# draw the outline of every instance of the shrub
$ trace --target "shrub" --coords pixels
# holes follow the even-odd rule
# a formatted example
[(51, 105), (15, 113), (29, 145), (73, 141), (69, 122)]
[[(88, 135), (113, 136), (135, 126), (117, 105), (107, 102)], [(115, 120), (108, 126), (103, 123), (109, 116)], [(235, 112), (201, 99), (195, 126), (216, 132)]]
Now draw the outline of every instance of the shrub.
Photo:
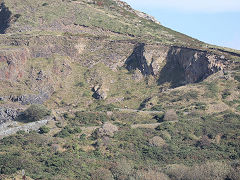
[(70, 116), (69, 113), (67, 113), (67, 112), (63, 114), (64, 119), (69, 119)]
[(64, 137), (69, 137), (73, 134), (80, 133), (83, 131), (79, 128), (81, 127), (71, 128), (69, 126), (65, 126), (62, 130), (55, 135), (55, 137), (66, 138)]
[(55, 135), (55, 137), (59, 137), (63, 138), (71, 136), (72, 132), (72, 128), (71, 130), (68, 126), (65, 126), (62, 130)]
[(207, 104), (202, 102), (196, 102), (195, 104), (194, 102), (195, 108), (195, 109), (204, 110), (208, 109), (207, 108)]
[(97, 113), (85, 112), (77, 111), (79, 112), (75, 112), (75, 117), (71, 119), (70, 120), (72, 124), (77, 125), (90, 124), (92, 125), (101, 123), (105, 122), (110, 119), (109, 118), (106, 114), (102, 113)]
[(170, 180), (168, 176), (163, 173), (156, 170), (149, 169), (145, 170), (146, 169), (140, 169), (142, 170), (138, 170), (136, 173), (136, 179), (143, 180), (157, 180), (155, 179), (164, 180)]
[(113, 176), (110, 170), (104, 168), (100, 168), (91, 173), (91, 175), (92, 179), (101, 180), (113, 180)]
[(50, 130), (50, 128), (46, 126), (43, 126), (39, 128), (39, 133), (41, 134), (45, 134), (49, 132)]
[(34, 104), (35, 105), (32, 105), (27, 109), (19, 116), (19, 120), (26, 122), (33, 122), (41, 120), (46, 117), (50, 115), (51, 113), (51, 111), (46, 108), (46, 107), (42, 105), (38, 105)]
[(197, 142), (196, 146), (197, 146), (203, 149), (210, 146), (211, 144), (211, 142), (209, 138), (207, 137), (209, 136), (204, 136)]
[(16, 132), (16, 134), (23, 135), (26, 133), (24, 130), (20, 130)]
[(207, 86), (208, 91), (206, 91), (204, 95), (209, 98), (217, 98), (218, 96), (219, 91), (219, 87), (217, 83), (216, 82), (212, 82), (210, 83), (206, 83), (206, 88)]
[(222, 95), (222, 99), (226, 99), (227, 97), (231, 95), (231, 91), (230, 93), (229, 90), (225, 90)]
[(84, 87), (86, 85), (82, 82), (80, 82), (75, 85), (79, 87)]
[(236, 80), (239, 82), (240, 82), (240, 76), (238, 75), (237, 75), (233, 78)]
[(76, 133), (81, 133), (82, 131), (80, 127), (75, 127), (73, 130), (74, 135)]
[(14, 17), (18, 19), (19, 18), (22, 16), (19, 14), (15, 14)]
[(172, 123), (168, 122), (163, 122), (163, 123), (155, 128), (155, 129), (159, 131), (163, 131), (174, 132), (174, 127)]
[(109, 105), (100, 105), (96, 107), (96, 111), (115, 111), (113, 110), (117, 107), (116, 106), (112, 104), (107, 104)]
[(164, 116), (164, 114), (158, 114), (154, 116), (154, 120), (155, 119), (159, 122), (163, 122)]
[(171, 109), (169, 110), (167, 110), (164, 116), (163, 121), (177, 121), (178, 119), (178, 117), (175, 110)]
[(43, 3), (42, 6), (48, 6), (50, 4), (46, 3)]
[(206, 162), (205, 164), (197, 165), (193, 166), (192, 168), (184, 166), (185, 165), (173, 165), (169, 167), (166, 169), (166, 173), (168, 174), (171, 179), (176, 180), (182, 179), (187, 180), (195, 180), (193, 179), (202, 180), (221, 180), (226, 179), (228, 174), (230, 171), (230, 166), (225, 163), (221, 162)]
[(82, 134), (80, 137), (80, 140), (85, 140), (87, 136), (86, 134)]
[(133, 174), (133, 169), (132, 164), (125, 159), (120, 159), (122, 160), (119, 160), (115, 163), (113, 165), (110, 170), (111, 170), (112, 174), (113, 175), (114, 179), (129, 179), (129, 176)]
[(233, 123), (234, 122), (238, 122), (239, 118), (240, 120), (240, 115), (235, 113), (230, 112), (225, 114), (224, 115), (223, 117), (225, 122)]
[(152, 107), (151, 110), (154, 111), (162, 111), (163, 109), (162, 105), (156, 105)]
[(186, 100), (193, 99), (197, 99), (198, 97), (198, 92), (193, 90), (194, 91), (190, 91), (184, 94), (183, 96)]
[(152, 146), (159, 147), (161, 147), (167, 144), (165, 142), (161, 137), (158, 136), (156, 136), (154, 137), (149, 140), (149, 144)]

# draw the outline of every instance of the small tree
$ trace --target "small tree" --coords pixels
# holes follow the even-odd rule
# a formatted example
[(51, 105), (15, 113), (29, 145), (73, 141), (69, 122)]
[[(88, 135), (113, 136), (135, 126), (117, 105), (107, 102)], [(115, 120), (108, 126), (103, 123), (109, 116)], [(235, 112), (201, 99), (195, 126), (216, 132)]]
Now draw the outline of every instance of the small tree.
[(35, 105), (32, 105), (21, 114), (20, 119), (21, 120), (27, 122), (33, 122), (41, 120), (46, 117), (50, 115), (51, 113), (51, 111), (46, 108), (46, 107), (42, 105), (38, 105), (34, 104)]

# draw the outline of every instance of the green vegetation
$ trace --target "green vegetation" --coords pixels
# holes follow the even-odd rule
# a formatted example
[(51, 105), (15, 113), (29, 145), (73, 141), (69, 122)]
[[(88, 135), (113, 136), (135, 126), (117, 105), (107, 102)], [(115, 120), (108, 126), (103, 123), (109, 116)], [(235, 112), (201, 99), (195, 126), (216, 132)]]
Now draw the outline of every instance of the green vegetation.
[(41, 134), (45, 134), (49, 132), (50, 130), (50, 128), (46, 126), (43, 126), (39, 128), (39, 133)]
[[(0, 75), (4, 75), (0, 81), (0, 99), (0, 116), (17, 117), (19, 127), (49, 117), (48, 124), (39, 128), (36, 132), (19, 131), (14, 135), (8, 136), (0, 140), (0, 179), (12, 179), (19, 172), (24, 169), (27, 175), (33, 179), (115, 179), (119, 180), (128, 179), (134, 180), (149, 179), (193, 180), (197, 179), (236, 180), (240, 179), (239, 169), (240, 165), (240, 101), (239, 92), (240, 88), (239, 59), (239, 51), (208, 45), (158, 24), (140, 17), (128, 6), (112, 0), (66, 0), (62, 1), (46, 0), (42, 2), (35, 0), (5, 0), (5, 4), (11, 12), (10, 27), (6, 30), (7, 34), (0, 35)], [(190, 59), (196, 56), (204, 56), (203, 61), (210, 55), (219, 57), (213, 67), (222, 61), (227, 64), (226, 71), (214, 74), (201, 82), (192, 84), (186, 84), (188, 75), (196, 75), (195, 71), (189, 73), (179, 63), (176, 56), (171, 57), (170, 48), (192, 54)], [(44, 105), (25, 105), (24, 101), (26, 97), (37, 97), (33, 100), (45, 98)], [(99, 100), (94, 98), (95, 93), (104, 94), (106, 98)], [(133, 58), (130, 64), (124, 64), (129, 57)], [(134, 66), (133, 70), (127, 71), (126, 66)], [(138, 69), (145, 70), (148, 75), (142, 74)], [(185, 61), (185, 54), (180, 54), (181, 58)], [(138, 49), (139, 44), (144, 46)], [(192, 77), (191, 81), (198, 77)], [(11, 124), (8, 128), (14, 128)]]
[[(79, 137), (74, 135), (82, 132), (79, 128), (74, 125), (66, 126), (54, 136), (61, 139), (49, 138), (45, 137), (33, 132), (15, 135), (3, 139), (0, 143), (1, 155), (0, 153), (1, 174), (12, 174), (19, 170), (24, 169), (28, 175), (34, 178), (50, 179), (54, 177), (61, 179), (65, 177), (76, 179), (89, 179), (95, 175), (96, 171), (107, 172), (108, 176), (137, 177), (137, 172), (141, 171), (143, 166), (152, 169), (154, 173), (158, 171), (166, 174), (173, 178), (178, 171), (185, 171), (184, 167), (189, 168), (193, 166), (204, 166), (206, 162), (213, 163), (221, 162), (230, 169), (229, 171), (222, 173), (223, 178), (229, 176), (238, 166), (229, 163), (229, 161), (238, 161), (240, 157), (240, 143), (234, 139), (240, 136), (239, 131), (240, 126), (239, 115), (231, 112), (225, 112), (201, 117), (202, 120), (190, 120), (183, 118), (176, 122), (164, 122), (155, 129), (132, 129), (128, 126), (124, 126), (117, 132), (113, 138), (106, 140), (100, 138), (93, 141), (94, 137), (83, 134)], [(161, 147), (149, 146), (149, 140), (155, 136), (162, 137), (167, 144)], [(169, 169), (171, 164), (184, 164), (183, 168), (173, 169)], [(66, 149), (60, 153), (60, 150), (56, 153), (54, 148), (56, 146)], [(94, 148), (90, 151), (86, 151), (84, 147), (90, 146)], [(61, 138), (68, 138), (68, 141), (62, 141)], [(190, 177), (192, 173), (184, 175)], [(153, 168), (158, 165), (158, 170)], [(129, 169), (126, 172), (123, 167)], [(240, 176), (235, 172), (234, 176)], [(211, 166), (207, 163), (206, 166)], [(211, 171), (214, 170), (209, 167)]]
[(33, 122), (43, 120), (41, 119), (45, 118), (51, 114), (51, 111), (46, 108), (45, 106), (41, 105), (34, 104), (32, 105), (21, 114), (18, 118), (20, 121), (27, 122)]
[(65, 126), (62, 130), (55, 135), (55, 137), (59, 137), (63, 138), (70, 137), (72, 134), (81, 133), (82, 131), (79, 127), (71, 128), (69, 126)]
[(105, 122), (110, 119), (109, 118), (105, 113), (98, 112), (100, 113), (83, 112), (79, 111), (79, 112), (74, 113), (73, 117), (70, 117), (65, 114), (64, 117), (67, 121), (68, 122), (73, 125), (97, 125)]

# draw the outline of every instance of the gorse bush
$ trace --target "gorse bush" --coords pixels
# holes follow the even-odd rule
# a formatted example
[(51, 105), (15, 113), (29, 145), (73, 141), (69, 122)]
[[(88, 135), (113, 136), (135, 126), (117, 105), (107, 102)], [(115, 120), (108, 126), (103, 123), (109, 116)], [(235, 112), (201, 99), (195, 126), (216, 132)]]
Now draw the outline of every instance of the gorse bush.
[(39, 128), (39, 133), (41, 134), (45, 134), (49, 132), (50, 130), (50, 128), (46, 126), (43, 126)]
[(33, 122), (41, 120), (51, 115), (51, 111), (46, 108), (46, 107), (42, 105), (38, 105), (34, 104), (35, 105), (32, 105), (27, 109), (18, 117), (20, 121), (29, 122)]
[(69, 137), (73, 134), (81, 133), (83, 131), (79, 128), (81, 127), (70, 128), (69, 126), (65, 126), (62, 130), (55, 135), (55, 137), (61, 137), (62, 138)]
[(63, 116), (70, 124), (75, 125), (97, 125), (105, 122), (111, 119), (104, 113), (85, 112), (77, 111), (79, 112), (75, 112), (75, 114), (71, 116), (70, 115), (65, 113)]
[(228, 164), (221, 162), (206, 162), (206, 163), (192, 167), (188, 167), (183, 165), (174, 165), (170, 166), (165, 170), (167, 175), (173, 180), (178, 180), (182, 179), (187, 180), (196, 180), (194, 179), (203, 180), (222, 180), (227, 179), (228, 176), (230, 172), (231, 168)]
[(155, 119), (159, 122), (163, 122), (164, 114), (157, 114), (154, 116), (154, 120)]

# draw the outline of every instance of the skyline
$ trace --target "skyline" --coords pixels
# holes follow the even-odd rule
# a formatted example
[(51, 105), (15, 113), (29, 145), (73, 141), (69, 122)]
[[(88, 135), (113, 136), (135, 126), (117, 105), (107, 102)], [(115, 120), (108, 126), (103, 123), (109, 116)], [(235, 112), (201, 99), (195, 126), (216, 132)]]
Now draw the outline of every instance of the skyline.
[(155, 1), (157, 0), (142, 1), (144, 0), (124, 0), (128, 3), (135, 9), (144, 12), (155, 17), (162, 25), (177, 31), (198, 39), (207, 43), (236, 49), (240, 50), (240, 23), (238, 23), (240, 18), (240, 1), (234, 0), (225, 1), (221, 0), (214, 0), (210, 1), (204, 0), (200, 1), (182, 0), (183, 1), (171, 0), (165, 1), (161, 0)]

